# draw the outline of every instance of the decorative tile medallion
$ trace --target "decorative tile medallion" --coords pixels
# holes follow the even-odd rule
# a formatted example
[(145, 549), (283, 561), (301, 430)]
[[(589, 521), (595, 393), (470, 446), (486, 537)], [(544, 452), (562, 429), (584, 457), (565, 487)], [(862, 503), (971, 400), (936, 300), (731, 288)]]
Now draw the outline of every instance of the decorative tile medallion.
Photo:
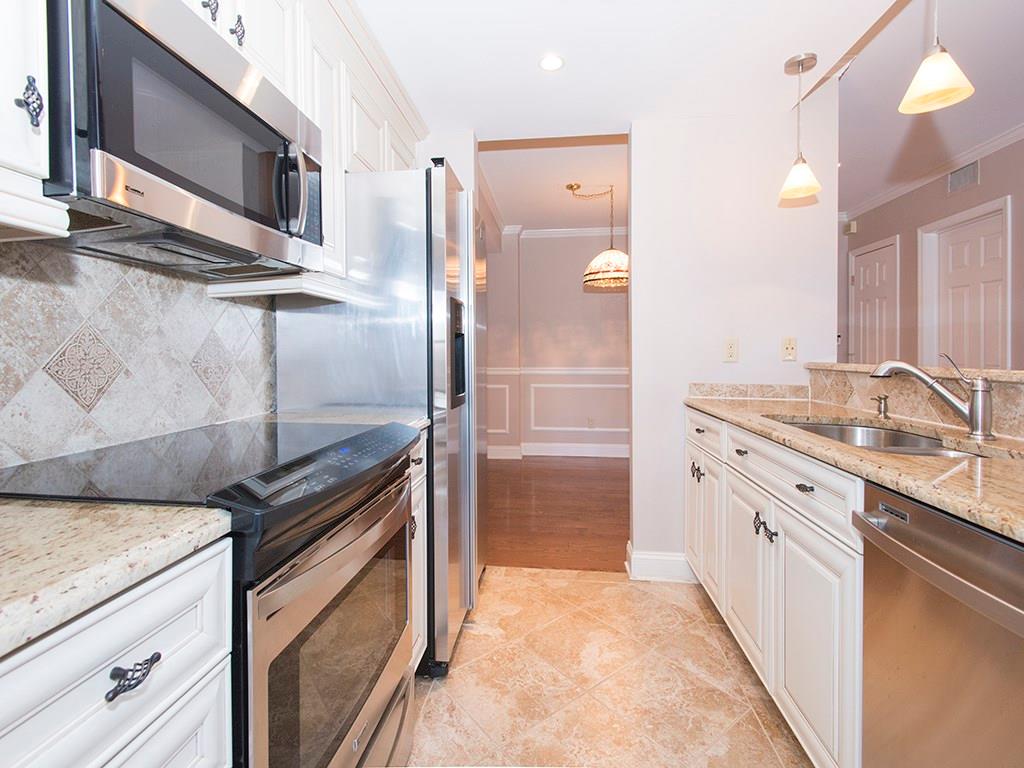
[(211, 395), (216, 395), (231, 371), (231, 357), (218, 336), (214, 332), (210, 332), (192, 360), (190, 365), (196, 374), (206, 387)]
[(124, 364), (96, 331), (88, 324), (83, 324), (57, 351), (45, 365), (44, 370), (86, 411), (91, 411), (124, 369)]

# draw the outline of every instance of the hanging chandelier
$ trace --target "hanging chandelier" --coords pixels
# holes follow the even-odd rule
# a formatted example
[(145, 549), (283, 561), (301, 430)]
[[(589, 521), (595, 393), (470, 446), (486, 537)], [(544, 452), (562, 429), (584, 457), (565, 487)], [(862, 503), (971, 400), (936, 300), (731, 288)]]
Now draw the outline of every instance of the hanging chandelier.
[(580, 193), (581, 184), (573, 182), (565, 186), (575, 199), (590, 200), (608, 196), (610, 201), (609, 226), (609, 247), (598, 254), (591, 260), (583, 274), (583, 285), (585, 290), (608, 292), (623, 291), (627, 289), (629, 280), (629, 256), (624, 252), (614, 247), (614, 185), (609, 185), (608, 189), (597, 193)]

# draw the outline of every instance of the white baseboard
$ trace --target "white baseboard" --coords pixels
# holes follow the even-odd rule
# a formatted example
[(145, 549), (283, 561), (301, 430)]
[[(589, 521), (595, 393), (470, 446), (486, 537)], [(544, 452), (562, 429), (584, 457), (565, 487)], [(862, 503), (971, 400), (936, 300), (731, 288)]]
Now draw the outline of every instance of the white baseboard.
[(629, 444), (557, 443), (523, 443), (521, 447), (523, 456), (560, 456), (583, 457), (629, 458)]
[(627, 572), (631, 580), (697, 583), (698, 581), (683, 553), (634, 550), (631, 541), (627, 543), (627, 559), (626, 566)]
[(518, 460), (522, 458), (522, 448), (518, 445), (501, 446), (497, 445), (489, 445), (487, 448), (487, 458), (499, 460)]

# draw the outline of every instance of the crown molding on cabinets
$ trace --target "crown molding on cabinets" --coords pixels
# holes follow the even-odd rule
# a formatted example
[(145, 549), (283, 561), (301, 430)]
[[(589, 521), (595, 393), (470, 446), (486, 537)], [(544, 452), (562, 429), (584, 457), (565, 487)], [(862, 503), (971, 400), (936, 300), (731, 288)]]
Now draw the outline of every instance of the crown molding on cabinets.
[[(424, 139), (429, 134), (429, 129), (362, 15), (351, 0), (328, 0), (348, 31), (353, 41), (367, 64), (367, 68), (378, 81), (393, 103), (395, 109), (417, 141)], [(346, 62), (351, 69), (353, 63)]]

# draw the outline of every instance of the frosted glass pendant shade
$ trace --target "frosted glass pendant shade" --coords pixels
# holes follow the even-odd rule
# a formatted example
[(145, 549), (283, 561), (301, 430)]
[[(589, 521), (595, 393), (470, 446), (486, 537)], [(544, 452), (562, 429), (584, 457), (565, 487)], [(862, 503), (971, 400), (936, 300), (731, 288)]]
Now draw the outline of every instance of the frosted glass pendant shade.
[(805, 198), (817, 194), (822, 188), (810, 167), (800, 153), (791, 168), (780, 191), (780, 198), (789, 200)]
[(624, 288), (628, 285), (629, 271), (629, 258), (627, 254), (617, 249), (609, 248), (600, 253), (592, 259), (584, 272), (583, 279), (584, 287), (609, 289)]
[(975, 91), (974, 87), (944, 47), (938, 45), (934, 52), (922, 61), (899, 106), (899, 112), (905, 114), (919, 114), (933, 111), (954, 105), (970, 97)]

